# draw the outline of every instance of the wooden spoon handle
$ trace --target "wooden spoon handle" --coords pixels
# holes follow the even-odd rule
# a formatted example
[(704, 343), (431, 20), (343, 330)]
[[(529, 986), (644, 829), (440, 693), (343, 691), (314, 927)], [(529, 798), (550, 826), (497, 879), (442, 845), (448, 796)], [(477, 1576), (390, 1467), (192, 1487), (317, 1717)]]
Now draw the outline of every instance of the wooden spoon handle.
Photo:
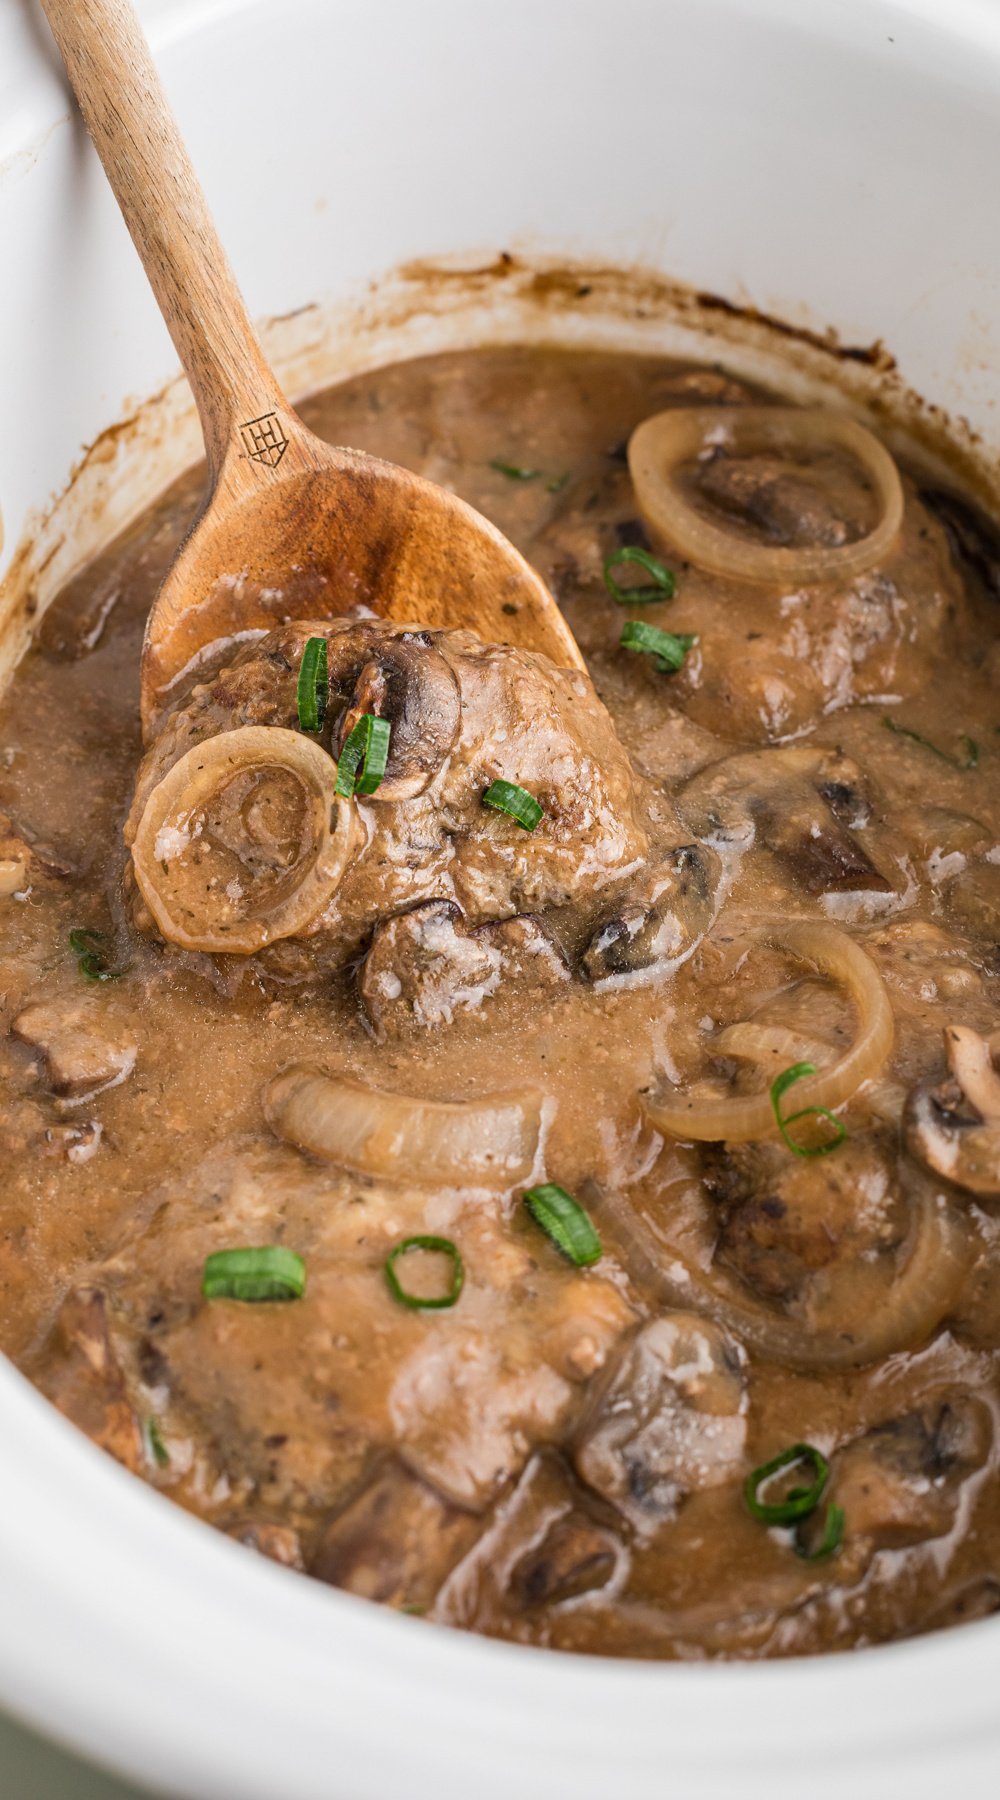
[(235, 433), (279, 408), (287, 432), (289, 409), (257, 339), (163, 89), (131, 0), (41, 0), (84, 118), (185, 369), (199, 409), (212, 476), (216, 478)]

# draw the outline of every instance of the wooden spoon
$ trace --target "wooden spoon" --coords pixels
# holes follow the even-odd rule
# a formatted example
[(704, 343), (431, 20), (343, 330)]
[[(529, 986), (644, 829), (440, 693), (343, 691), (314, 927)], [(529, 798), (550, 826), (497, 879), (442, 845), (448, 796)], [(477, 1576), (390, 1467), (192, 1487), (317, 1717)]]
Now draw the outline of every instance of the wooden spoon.
[(471, 627), (485, 639), (542, 650), (561, 666), (585, 666), (572, 636), (542, 580), (494, 526), (458, 498), (400, 467), (350, 449), (332, 448), (306, 429), (287, 401), (262, 353), (157, 75), (131, 0), (41, 0), (87, 125), (190, 382), (201, 416), (210, 482), (203, 509), (157, 595), (148, 619), (141, 665), (141, 715), (147, 738), (172, 682), (213, 645), (239, 632), (268, 629), (286, 618), (331, 618), (361, 603), (387, 618), (433, 627)]

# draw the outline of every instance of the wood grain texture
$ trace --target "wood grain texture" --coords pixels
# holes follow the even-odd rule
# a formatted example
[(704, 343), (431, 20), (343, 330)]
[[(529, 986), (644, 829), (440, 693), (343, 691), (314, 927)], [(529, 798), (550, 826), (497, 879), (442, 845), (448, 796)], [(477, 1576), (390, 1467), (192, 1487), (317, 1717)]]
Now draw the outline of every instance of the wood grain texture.
[(542, 650), (561, 665), (585, 666), (567, 626), (540, 578), (495, 527), (454, 496), (402, 469), (350, 450), (332, 449), (307, 430), (288, 403), (261, 349), (168, 103), (131, 0), (41, 0), (85, 120), (194, 392), (204, 433), (210, 478), (209, 498), (150, 611), (143, 654), (141, 700), (144, 732), (150, 733), (168, 687), (209, 645), (236, 632), (269, 627), (287, 617), (329, 618), (361, 603), (387, 618), (435, 627), (469, 626), (486, 639)]

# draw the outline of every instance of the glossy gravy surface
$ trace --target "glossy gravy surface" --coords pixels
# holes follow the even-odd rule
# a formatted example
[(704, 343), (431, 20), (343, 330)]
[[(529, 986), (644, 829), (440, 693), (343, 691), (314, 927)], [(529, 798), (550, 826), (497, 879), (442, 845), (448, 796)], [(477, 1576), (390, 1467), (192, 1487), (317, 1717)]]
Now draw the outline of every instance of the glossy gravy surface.
[[(926, 493), (906, 474), (904, 530), (884, 564), (852, 581), (783, 589), (724, 580), (684, 563), (640, 521), (623, 448), (637, 423), (670, 405), (738, 406), (757, 396), (715, 371), (646, 358), (506, 348), (418, 360), (351, 381), (303, 409), (323, 436), (396, 460), (456, 490), (506, 531), (554, 588), (634, 769), (649, 869), (669, 866), (681, 933), (673, 959), (648, 954), (652, 891), (627, 870), (561, 903), (497, 908), (540, 925), (457, 991), (446, 970), (434, 1004), (401, 1009), (360, 900), (350, 960), (316, 968), (170, 949), (138, 913), (121, 840), (138, 763), (137, 675), (143, 618), (199, 494), (191, 476), (58, 599), (0, 709), (0, 1344), (70, 1418), (150, 1483), (232, 1536), (320, 1579), (450, 1624), (560, 1648), (662, 1657), (767, 1656), (858, 1646), (985, 1614), (1000, 1605), (997, 1419), (999, 1124), (987, 1112), (1000, 968), (1000, 721), (993, 537), (958, 498)], [(303, 1062), (371, 1088), (455, 1104), (527, 1087), (542, 1096), (542, 1143), (529, 1175), (505, 1187), (429, 1182), (403, 1157), (389, 1176), (320, 1161), (268, 1128), (261, 1092), (282, 1069)], [(805, 1157), (773, 1131), (745, 1144), (694, 1143), (656, 1129), (643, 1098), (680, 1087), (697, 1101), (762, 1093), (790, 1065), (832, 1065), (858, 1032), (845, 987), (785, 944), (788, 923), (838, 927), (871, 958), (894, 1015), (891, 1055), (836, 1109), (844, 1141)], [(200, 1283), (208, 1254), (245, 1244), (286, 1244), (305, 1259), (306, 1295), (285, 1305), (205, 1300)], [(466, 1281), (456, 1306), (426, 1313), (397, 1304), (383, 1270), (394, 1244), (425, 1233), (460, 1246)], [(745, 1503), (749, 1471), (804, 1443), (830, 1464), (822, 1499), (801, 1522), (768, 1524)], [(601, 1261), (578, 1269), (560, 1255), (520, 1204), (527, 1180), (555, 1182), (585, 1203), (603, 1242)], [(645, 545), (676, 572), (676, 598), (629, 608), (609, 595), (602, 569), (614, 549)], [(698, 638), (678, 674), (618, 645), (628, 617)], [(847, 467), (818, 462), (814, 486), (862, 532), (871, 500)], [(750, 536), (783, 524), (718, 486), (702, 496)], [(958, 1027), (966, 1060), (985, 1042), (979, 1088), (955, 1086), (942, 1035)], [(822, 1555), (831, 1506), (843, 1515), (833, 1553)], [(87, 947), (116, 979), (87, 980)]]

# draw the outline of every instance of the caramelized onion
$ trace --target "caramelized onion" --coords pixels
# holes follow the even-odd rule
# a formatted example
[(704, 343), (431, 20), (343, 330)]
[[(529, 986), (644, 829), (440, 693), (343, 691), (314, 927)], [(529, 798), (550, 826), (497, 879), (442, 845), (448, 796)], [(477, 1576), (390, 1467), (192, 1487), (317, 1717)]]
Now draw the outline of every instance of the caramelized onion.
[[(352, 853), (358, 828), (352, 803), (335, 795), (337, 765), (317, 743), (290, 729), (248, 726), (218, 735), (184, 753), (148, 796), (131, 845), (136, 881), (162, 937), (189, 950), (246, 954), (300, 931), (324, 908), (337, 888)], [(302, 803), (297, 843), (269, 880), (256, 879), (224, 842), (215, 843), (205, 827), (206, 808), (237, 780), (272, 773), (295, 780)], [(257, 820), (251, 798), (244, 803), (240, 822), (249, 850), (266, 835), (266, 827)]]
[(890, 1273), (882, 1268), (882, 1258), (869, 1265), (853, 1261), (827, 1286), (821, 1304), (813, 1307), (811, 1316), (780, 1314), (751, 1298), (715, 1267), (709, 1274), (687, 1261), (675, 1246), (661, 1244), (624, 1195), (588, 1185), (586, 1198), (599, 1226), (607, 1222), (629, 1272), (664, 1304), (706, 1314), (761, 1356), (801, 1370), (860, 1367), (877, 1361), (897, 1350), (923, 1343), (953, 1308), (969, 1262), (969, 1245), (963, 1230), (940, 1195), (925, 1189), (912, 1203), (910, 1230)]
[[(702, 569), (746, 581), (791, 584), (853, 578), (878, 563), (890, 549), (901, 527), (904, 502), (899, 474), (892, 456), (866, 428), (850, 418), (821, 410), (772, 407), (669, 409), (646, 420), (633, 432), (628, 447), (629, 467), (641, 511), (672, 547)], [(794, 461), (834, 449), (849, 453), (871, 481), (878, 509), (878, 523), (866, 536), (842, 545), (767, 546), (710, 521), (680, 490), (674, 477), (679, 466), (717, 448), (739, 456), (763, 449)]]
[[(894, 1037), (893, 1014), (882, 979), (871, 958), (840, 929), (826, 924), (798, 923), (770, 932), (769, 942), (806, 962), (846, 988), (858, 1013), (858, 1032), (850, 1048), (838, 1060), (796, 1084), (796, 1109), (835, 1108), (847, 1100), (862, 1082), (879, 1073), (891, 1051)], [(645, 1101), (645, 1109), (656, 1126), (672, 1136), (695, 1141), (745, 1142), (771, 1135), (777, 1128), (769, 1092), (747, 1096), (700, 1100), (675, 1089)]]
[(293, 1065), (268, 1083), (263, 1092), (264, 1115), (277, 1135), (309, 1154), (369, 1175), (418, 1183), (505, 1188), (527, 1179), (535, 1162), (541, 1129), (541, 1095), (529, 1089), (497, 1093), (475, 1101), (445, 1104), (397, 1092), (378, 1090), (341, 1076), (330, 1076), (313, 1065)]

